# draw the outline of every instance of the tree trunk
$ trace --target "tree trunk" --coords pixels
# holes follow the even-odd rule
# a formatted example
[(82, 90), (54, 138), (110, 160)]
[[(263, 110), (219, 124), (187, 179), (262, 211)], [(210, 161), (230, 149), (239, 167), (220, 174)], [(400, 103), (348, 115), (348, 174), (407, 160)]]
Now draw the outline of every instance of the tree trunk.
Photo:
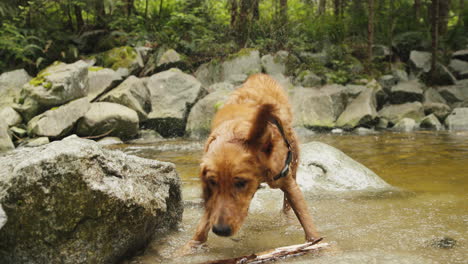
[(238, 16), (238, 1), (236, 0), (229, 0), (230, 6), (230, 11), (231, 19), (230, 21), (231, 29), (235, 29), (236, 27), (236, 23)]
[(79, 31), (83, 28), (84, 24), (84, 20), (82, 14), (82, 10), (80, 6), (78, 5), (74, 5), (74, 10), (77, 26), (77, 30)]
[(334, 0), (334, 13), (336, 17), (341, 16), (341, 9), (342, 5), (341, 0)]
[(368, 58), (369, 66), (372, 61), (372, 57), (373, 55), (372, 50), (374, 35), (374, 12), (375, 14), (374, 5), (374, 0), (368, 0), (368, 13), (369, 11), (368, 20)]
[(159, 13), (159, 18), (163, 17), (162, 16), (163, 6), (163, 0), (160, 0)]
[(148, 14), (149, 0), (146, 0), (145, 5), (145, 17), (144, 15), (145, 19), (145, 21), (148, 17)]
[(130, 16), (133, 10), (134, 0), (126, 0), (126, 13), (127, 17), (131, 17)]
[(439, 15), (439, 9), (440, 5), (439, 4), (439, 0), (432, 0), (431, 11), (431, 17), (432, 21), (431, 26), (432, 48), (431, 69), (431, 74), (430, 72), (431, 80), (434, 84), (435, 83), (437, 76), (436, 64), (437, 60), (438, 41), (439, 33), (438, 35)]
[(238, 17), (236, 22), (237, 28), (237, 39), (239, 46), (244, 47), (247, 41), (248, 37), (249, 16), (249, 12), (251, 7), (251, 1), (253, 0), (240, 0), (240, 9)]
[(104, 0), (97, 0), (95, 3), (96, 20), (95, 23), (100, 26), (105, 26), (105, 19), (104, 21), (105, 15)]
[(283, 25), (286, 23), (287, 23), (288, 19), (287, 10), (288, 12), (288, 4), (287, 0), (280, 0), (280, 20)]
[(418, 25), (420, 23), (421, 13), (421, 0), (414, 0), (414, 10), (415, 20)]
[(439, 12), (438, 25), (438, 35), (440, 36), (444, 36), (447, 32), (448, 18), (449, 20), (450, 4), (451, 0), (440, 0), (439, 3), (439, 7), (438, 14)]
[(318, 9), (317, 11), (317, 15), (323, 15), (325, 13), (326, 9), (326, 0), (320, 0), (319, 3)]
[(458, 21), (458, 25), (463, 26), (464, 24), (463, 18), (463, 14), (465, 6), (465, 0), (460, 0), (459, 5)]
[(65, 11), (68, 19), (67, 22), (67, 28), (72, 31), (74, 31), (73, 20), (71, 12), (71, 4), (69, 0), (65, 5)]
[(254, 0), (253, 5), (252, 16), (253, 20), (258, 21), (260, 17), (260, 15), (259, 4), (260, 0)]

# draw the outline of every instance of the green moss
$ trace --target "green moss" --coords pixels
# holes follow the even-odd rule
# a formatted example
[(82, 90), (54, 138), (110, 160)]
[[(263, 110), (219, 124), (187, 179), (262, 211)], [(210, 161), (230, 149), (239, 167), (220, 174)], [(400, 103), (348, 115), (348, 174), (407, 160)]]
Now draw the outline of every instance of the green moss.
[(50, 82), (44, 82), (43, 85), (44, 88), (48, 89), (52, 88), (52, 83)]
[(224, 103), (223, 101), (219, 101), (215, 103), (214, 106), (215, 111), (217, 111), (223, 107)]
[(137, 56), (137, 52), (133, 48), (128, 46), (123, 47), (118, 47), (111, 50), (103, 53), (97, 57), (99, 60), (101, 65), (117, 70), (119, 68), (129, 68)]
[(227, 60), (230, 60), (235, 59), (241, 57), (248, 56), (252, 53), (250, 52), (256, 51), (256, 49), (250, 48), (244, 48), (237, 52), (237, 53), (229, 55), (227, 58)]
[(92, 72), (96, 72), (104, 69), (103, 67), (91, 66), (93, 67), (89, 67), (88, 70), (88, 71)]

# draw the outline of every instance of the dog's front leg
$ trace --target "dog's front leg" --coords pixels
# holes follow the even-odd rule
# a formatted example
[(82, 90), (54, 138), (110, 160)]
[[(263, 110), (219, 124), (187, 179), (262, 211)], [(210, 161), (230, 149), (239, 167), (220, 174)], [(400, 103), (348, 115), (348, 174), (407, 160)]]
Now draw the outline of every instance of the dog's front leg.
[(211, 225), (209, 219), (209, 213), (205, 210), (204, 214), (200, 220), (195, 233), (191, 240), (189, 241), (181, 248), (175, 253), (176, 256), (180, 256), (187, 255), (192, 253), (203, 245), (203, 243), (207, 241), (208, 234), (210, 229), (211, 229)]
[(300, 189), (295, 180), (291, 178), (286, 182), (285, 186), (281, 188), (285, 195), (288, 201), (300, 222), (304, 230), (307, 241), (313, 241), (319, 238), (319, 235), (313, 223), (312, 215), (309, 212), (306, 202), (302, 193)]

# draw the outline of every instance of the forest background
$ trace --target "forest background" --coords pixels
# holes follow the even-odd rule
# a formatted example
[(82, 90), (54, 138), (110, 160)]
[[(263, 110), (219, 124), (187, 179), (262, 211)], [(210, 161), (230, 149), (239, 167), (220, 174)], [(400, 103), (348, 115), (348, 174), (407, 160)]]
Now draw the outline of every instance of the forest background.
[(173, 0), (1, 0), (0, 5), (0, 72), (24, 67), (32, 75), (55, 61), (72, 62), (84, 57), (120, 46), (170, 47), (190, 58), (193, 68), (214, 58), (227, 56), (243, 48), (257, 48), (264, 54), (282, 50), (293, 52), (309, 51), (316, 52), (324, 50), (333, 56), (337, 68), (349, 54), (366, 64), (367, 73), (371, 74), (386, 66), (372, 60), (372, 45), (381, 44), (391, 47), (397, 42), (400, 48), (399, 59), (405, 60), (412, 49), (432, 51), (434, 61), (447, 62), (452, 51), (465, 48), (468, 42), (468, 10), (466, 0)]

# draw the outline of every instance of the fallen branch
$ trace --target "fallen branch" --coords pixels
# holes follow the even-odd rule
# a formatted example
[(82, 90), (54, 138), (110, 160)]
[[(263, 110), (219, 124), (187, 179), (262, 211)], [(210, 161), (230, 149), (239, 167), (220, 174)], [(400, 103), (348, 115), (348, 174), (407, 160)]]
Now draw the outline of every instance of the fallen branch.
[(271, 262), (291, 257), (301, 256), (306, 254), (315, 252), (316, 253), (331, 246), (327, 243), (318, 243), (323, 239), (321, 238), (311, 242), (301, 244), (289, 246), (282, 247), (250, 255), (228, 259), (205, 262), (201, 264), (255, 264), (260, 263)]

